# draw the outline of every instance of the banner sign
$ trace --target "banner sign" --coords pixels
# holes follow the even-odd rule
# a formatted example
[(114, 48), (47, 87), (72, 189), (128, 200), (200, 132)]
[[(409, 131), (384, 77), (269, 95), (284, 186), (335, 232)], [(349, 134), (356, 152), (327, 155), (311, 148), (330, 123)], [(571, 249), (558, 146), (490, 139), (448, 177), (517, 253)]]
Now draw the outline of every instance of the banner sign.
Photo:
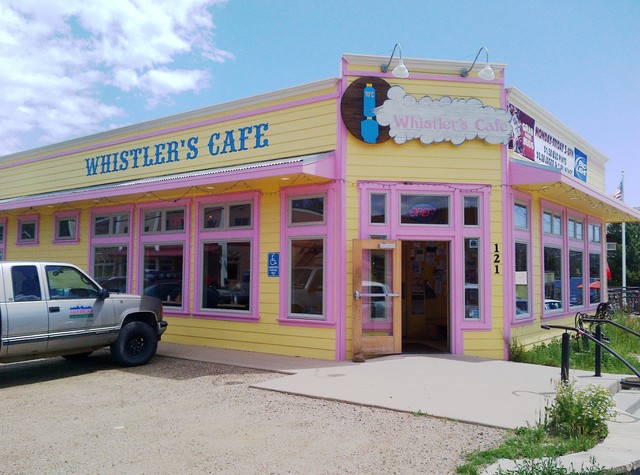
[(566, 140), (532, 118), (510, 103), (511, 122), (513, 133), (509, 146), (513, 151), (534, 162), (559, 169), (565, 174), (587, 182), (587, 155)]

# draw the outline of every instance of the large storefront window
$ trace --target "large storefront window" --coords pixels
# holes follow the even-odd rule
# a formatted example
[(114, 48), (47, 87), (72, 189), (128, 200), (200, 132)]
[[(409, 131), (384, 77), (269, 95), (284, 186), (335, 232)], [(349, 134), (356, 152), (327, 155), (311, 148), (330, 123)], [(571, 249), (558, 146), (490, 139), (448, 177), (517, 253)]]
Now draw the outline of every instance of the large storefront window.
[(563, 284), (562, 259), (562, 250), (558, 248), (545, 246), (544, 251), (544, 306), (545, 312), (561, 310), (563, 306), (562, 294)]
[(591, 304), (596, 304), (602, 302), (601, 275), (602, 277), (601, 262), (601, 254), (597, 253), (590, 253), (589, 256), (590, 273), (589, 294), (589, 300)]
[(526, 318), (530, 315), (529, 294), (529, 245), (525, 242), (515, 242), (515, 295), (516, 299), (515, 306), (515, 315), (516, 319)]
[(449, 225), (449, 196), (429, 195), (413, 195), (403, 194), (400, 198), (400, 220), (401, 224), (431, 225)]
[(183, 300), (183, 264), (184, 248), (182, 244), (148, 244), (143, 246), (144, 270), (143, 291), (144, 295), (156, 297), (162, 300), (165, 306), (172, 306), (181, 307)]
[(201, 307), (205, 309), (217, 309), (249, 311), (251, 299), (251, 242), (204, 242), (202, 253), (202, 262), (203, 277), (201, 297)]
[(571, 249), (569, 255), (570, 288), (569, 302), (571, 307), (582, 306), (584, 303), (583, 254), (584, 255), (582, 251)]
[(479, 269), (481, 268), (479, 258), (479, 246), (480, 238), (465, 238), (465, 253), (464, 257), (465, 265), (465, 319), (472, 320), (479, 320), (481, 316), (480, 309), (480, 302)]
[(129, 232), (131, 214), (129, 210), (113, 210), (108, 211), (96, 210), (91, 214), (91, 267), (93, 275), (99, 284), (111, 292), (128, 292), (132, 290), (131, 282), (129, 276), (129, 263), (131, 246)]
[(291, 239), (291, 280), (290, 313), (300, 317), (313, 318), (321, 318), (323, 314), (324, 289), (323, 280), (324, 256), (324, 239)]

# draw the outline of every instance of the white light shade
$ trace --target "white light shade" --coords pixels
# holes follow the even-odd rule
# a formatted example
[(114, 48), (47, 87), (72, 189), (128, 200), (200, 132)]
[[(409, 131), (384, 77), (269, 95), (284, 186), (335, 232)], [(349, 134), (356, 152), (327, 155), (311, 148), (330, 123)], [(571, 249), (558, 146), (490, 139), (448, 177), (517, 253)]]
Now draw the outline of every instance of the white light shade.
[(401, 78), (406, 78), (410, 75), (408, 70), (401, 59), (400, 58), (399, 64), (392, 70), (392, 74), (396, 77)]
[(485, 80), (491, 80), (495, 79), (495, 74), (491, 67), (489, 63), (487, 63), (485, 67), (478, 72), (478, 77), (479, 77)]

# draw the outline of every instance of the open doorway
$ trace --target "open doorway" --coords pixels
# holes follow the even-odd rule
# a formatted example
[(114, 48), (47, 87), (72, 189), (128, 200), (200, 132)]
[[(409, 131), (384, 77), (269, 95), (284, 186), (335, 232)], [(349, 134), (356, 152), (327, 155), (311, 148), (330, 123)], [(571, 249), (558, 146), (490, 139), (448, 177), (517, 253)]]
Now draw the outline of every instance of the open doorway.
[(402, 241), (402, 348), (404, 353), (450, 352), (451, 314), (450, 291), (450, 241)]

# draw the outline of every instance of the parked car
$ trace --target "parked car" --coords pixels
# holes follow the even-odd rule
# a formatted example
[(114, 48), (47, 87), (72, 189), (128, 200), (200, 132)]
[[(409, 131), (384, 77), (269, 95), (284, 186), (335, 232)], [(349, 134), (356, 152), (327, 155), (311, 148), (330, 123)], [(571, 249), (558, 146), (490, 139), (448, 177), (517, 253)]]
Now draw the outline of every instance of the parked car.
[(161, 300), (152, 297), (124, 294), (111, 297), (109, 291), (98, 284), (84, 272), (72, 264), (47, 262), (6, 262), (0, 262), (0, 362), (8, 362), (55, 356), (62, 356), (72, 359), (84, 358), (99, 348), (109, 346), (114, 360), (124, 366), (136, 366), (145, 364), (155, 355), (158, 343), (168, 324), (163, 320)]

